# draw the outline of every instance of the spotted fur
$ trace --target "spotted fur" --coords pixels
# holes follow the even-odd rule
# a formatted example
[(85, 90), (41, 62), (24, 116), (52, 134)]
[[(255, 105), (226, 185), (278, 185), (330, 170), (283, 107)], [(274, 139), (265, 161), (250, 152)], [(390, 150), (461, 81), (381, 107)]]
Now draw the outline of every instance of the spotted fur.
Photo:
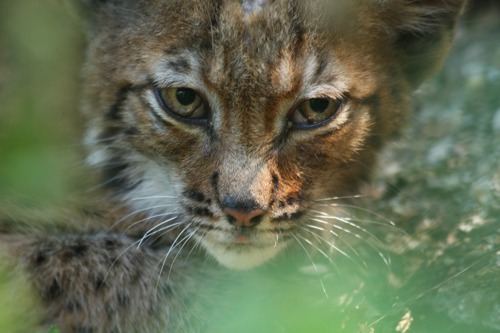
[[(2, 223), (2, 232), (8, 248), (14, 249), (46, 308), (47, 321), (58, 325), (62, 332), (189, 332), (197, 330), (186, 323), (198, 312), (187, 300), (197, 291), (188, 277), (198, 257), (190, 253), (198, 245), (225, 267), (245, 269), (260, 265), (291, 245), (302, 224), (312, 223), (310, 213), (320, 198), (351, 196), (368, 177), (377, 153), (390, 138), (398, 134), (409, 110), (411, 92), (439, 66), (450, 44), (456, 20), (465, 2), (458, 0), (359, 0), (355, 1), (299, 0), (124, 0), (90, 1), (82, 1), (89, 17), (89, 44), (84, 72), (83, 112), (87, 120), (88, 163), (100, 173), (105, 191), (96, 214), (72, 217), (72, 226), (34, 233)], [(165, 111), (158, 98), (158, 88), (187, 87), (199, 93), (208, 111), (208, 117), (191, 123)], [(338, 114), (320, 125), (297, 129), (290, 125), (291, 115), (303, 101), (313, 98), (327, 98), (340, 101)], [(234, 212), (260, 212), (244, 224), (234, 224)], [(176, 261), (178, 256), (190, 258)]]

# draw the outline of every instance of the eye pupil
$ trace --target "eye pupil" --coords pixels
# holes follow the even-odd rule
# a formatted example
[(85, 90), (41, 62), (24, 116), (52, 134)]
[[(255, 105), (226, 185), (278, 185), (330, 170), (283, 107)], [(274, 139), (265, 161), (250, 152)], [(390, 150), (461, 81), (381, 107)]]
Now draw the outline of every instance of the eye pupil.
[(317, 128), (326, 125), (336, 118), (337, 114), (343, 109), (346, 102), (344, 98), (333, 98), (320, 97), (316, 98), (313, 98), (302, 101), (290, 114), (289, 119), (292, 123), (292, 129), (298, 129)]
[(314, 98), (309, 101), (310, 106), (311, 110), (317, 113), (321, 113), (327, 110), (330, 102), (329, 99), (321, 98)]
[(196, 92), (191, 89), (187, 88), (178, 88), (175, 94), (177, 100), (181, 105), (186, 106), (191, 105), (196, 100), (197, 96)]

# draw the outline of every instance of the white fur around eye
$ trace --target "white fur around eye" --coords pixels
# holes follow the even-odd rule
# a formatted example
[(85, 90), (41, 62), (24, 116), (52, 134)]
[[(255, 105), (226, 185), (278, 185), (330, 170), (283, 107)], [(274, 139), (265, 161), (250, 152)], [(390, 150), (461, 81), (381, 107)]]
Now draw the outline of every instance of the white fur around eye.
[[(156, 86), (160, 87), (177, 86), (181, 87), (186, 86), (193, 87), (197, 87), (201, 79), (200, 62), (198, 55), (190, 52), (186, 52), (181, 55), (171, 56), (160, 56), (152, 65), (150, 69), (151, 76)], [(187, 63), (188, 67), (181, 71), (169, 65), (169, 61), (181, 60), (180, 59)]]
[(314, 73), (316, 72), (319, 65), (316, 55), (312, 54), (306, 60), (304, 66), (303, 77), (303, 81), (305, 86), (308, 86), (313, 83), (314, 77)]

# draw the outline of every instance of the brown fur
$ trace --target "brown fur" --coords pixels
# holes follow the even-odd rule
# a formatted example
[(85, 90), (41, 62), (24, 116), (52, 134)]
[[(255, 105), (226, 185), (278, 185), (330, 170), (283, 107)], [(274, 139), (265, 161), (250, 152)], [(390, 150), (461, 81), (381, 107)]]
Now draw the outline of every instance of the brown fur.
[[(188, 332), (196, 330), (185, 323), (198, 312), (184, 301), (196, 292), (189, 275), (197, 259), (193, 257), (184, 264), (175, 261), (179, 252), (186, 253), (196, 243), (201, 243), (217, 258), (219, 251), (231, 252), (233, 240), (244, 234), (255, 243), (248, 251), (271, 247), (273, 241), (286, 244), (314, 206), (315, 200), (352, 194), (368, 177), (377, 152), (392, 137), (397, 135), (409, 111), (411, 93), (443, 60), (452, 38), (456, 19), (464, 4), (458, 0), (377, 0), (339, 1), (266, 0), (246, 11), (239, 0), (164, 0), (116, 1), (83, 1), (90, 16), (89, 45), (84, 73), (85, 85), (83, 111), (88, 120), (89, 162), (99, 170), (109, 191), (103, 196), (107, 202), (90, 217), (75, 216), (71, 227), (33, 234), (4, 223), (1, 229), (8, 246), (20, 260), (46, 307), (47, 321), (56, 323), (62, 332), (155, 332), (164, 326), (168, 332)], [(199, 92), (210, 111), (205, 123), (193, 124), (165, 114), (155, 103), (153, 89), (166, 86), (188, 87)], [(316, 97), (344, 100), (345, 104), (337, 117), (325, 125), (309, 129), (290, 128), (288, 119), (301, 102)], [(228, 224), (225, 208), (234, 206), (241, 210), (263, 210), (263, 221), (253, 230), (241, 230)], [(150, 238), (148, 233), (158, 231), (170, 211), (176, 211), (172, 221), (180, 224)], [(174, 204), (175, 209), (152, 207), (162, 203)], [(239, 268), (248, 268), (262, 262), (258, 259)], [(319, 96), (310, 96), (316, 87), (323, 87)], [(163, 271), (158, 265), (167, 254)], [(159, 195), (174, 196), (162, 200)]]

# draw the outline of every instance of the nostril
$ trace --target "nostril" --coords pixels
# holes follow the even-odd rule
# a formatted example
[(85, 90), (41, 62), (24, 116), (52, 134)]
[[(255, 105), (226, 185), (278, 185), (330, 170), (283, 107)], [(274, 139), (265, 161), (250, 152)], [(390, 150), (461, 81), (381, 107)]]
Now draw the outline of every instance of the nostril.
[(227, 215), (227, 219), (230, 224), (241, 227), (253, 227), (259, 224), (262, 220), (265, 211), (260, 209), (256, 209), (248, 211), (234, 209), (232, 208), (224, 208), (224, 211)]
[(263, 215), (264, 214), (259, 214), (261, 215), (258, 215), (250, 219), (250, 223), (253, 225), (257, 225), (258, 224), (262, 221)]
[(228, 222), (232, 225), (236, 225), (237, 221), (237, 220), (234, 216), (230, 215), (229, 215), (226, 211), (227, 217)]

